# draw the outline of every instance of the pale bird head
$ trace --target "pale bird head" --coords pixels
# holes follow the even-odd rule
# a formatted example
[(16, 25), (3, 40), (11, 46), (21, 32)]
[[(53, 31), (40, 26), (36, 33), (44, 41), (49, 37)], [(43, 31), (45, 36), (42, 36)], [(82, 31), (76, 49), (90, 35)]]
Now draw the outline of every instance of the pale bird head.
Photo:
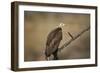
[(62, 28), (62, 27), (66, 25), (63, 23), (61, 23), (57, 26)]

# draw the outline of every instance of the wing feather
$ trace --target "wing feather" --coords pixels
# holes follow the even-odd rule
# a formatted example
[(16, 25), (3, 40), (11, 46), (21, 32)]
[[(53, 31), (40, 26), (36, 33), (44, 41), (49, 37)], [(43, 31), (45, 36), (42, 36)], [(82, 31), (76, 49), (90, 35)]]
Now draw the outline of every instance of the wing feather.
[(62, 30), (58, 31), (56, 30), (58, 29), (54, 30), (49, 34), (47, 38), (46, 49), (46, 54), (49, 55), (50, 55), (58, 49), (60, 42), (62, 39)]

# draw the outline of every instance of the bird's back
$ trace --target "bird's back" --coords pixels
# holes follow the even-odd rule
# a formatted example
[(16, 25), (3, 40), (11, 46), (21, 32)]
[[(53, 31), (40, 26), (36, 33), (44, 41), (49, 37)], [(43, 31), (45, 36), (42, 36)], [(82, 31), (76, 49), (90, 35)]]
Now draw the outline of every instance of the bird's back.
[(59, 28), (57, 28), (50, 32), (47, 38), (46, 47), (46, 48), (45, 52), (48, 57), (50, 55), (57, 50), (61, 40), (62, 40), (62, 30), (59, 26)]

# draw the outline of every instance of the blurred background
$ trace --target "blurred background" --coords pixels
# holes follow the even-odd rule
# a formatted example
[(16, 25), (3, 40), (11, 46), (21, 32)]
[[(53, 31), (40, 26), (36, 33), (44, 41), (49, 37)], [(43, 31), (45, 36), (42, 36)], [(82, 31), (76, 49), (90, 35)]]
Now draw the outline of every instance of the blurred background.
[[(57, 26), (61, 23), (66, 24), (64, 25), (66, 26), (62, 27), (63, 31), (63, 40), (61, 42), (59, 47), (60, 47), (65, 43), (71, 40), (71, 37), (66, 33), (69, 32), (73, 35), (74, 38), (76, 36), (85, 29), (89, 27), (90, 25), (90, 15), (88, 14), (82, 14), (66, 13), (59, 13), (41, 12), (25, 11), (24, 14), (24, 50), (25, 48), (24, 53), (24, 61), (41, 61), (45, 60), (45, 53), (44, 55), (45, 50), (47, 37), (50, 32), (54, 29), (58, 27)], [(86, 32), (70, 44), (60, 52), (58, 54), (59, 60), (70, 59), (83, 59), (90, 58), (90, 31), (88, 31)]]

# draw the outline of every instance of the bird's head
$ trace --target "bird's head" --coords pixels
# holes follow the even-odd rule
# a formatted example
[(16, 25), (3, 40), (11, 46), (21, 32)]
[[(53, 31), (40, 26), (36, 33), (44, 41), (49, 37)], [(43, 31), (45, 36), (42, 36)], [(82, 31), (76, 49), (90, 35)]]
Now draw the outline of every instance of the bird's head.
[[(66, 35), (67, 33), (73, 40), (73, 37), (70, 32), (65, 33), (67, 32), (63, 30), (63, 31)], [(63, 27), (67, 24), (61, 23), (60, 23), (58, 27), (62, 28), (63, 29)]]
[(66, 25), (67, 24), (61, 23), (56, 27), (59, 28), (63, 31), (67, 30), (66, 29)]
[(62, 28), (67, 24), (62, 23), (61, 22), (58, 26), (58, 27)]

